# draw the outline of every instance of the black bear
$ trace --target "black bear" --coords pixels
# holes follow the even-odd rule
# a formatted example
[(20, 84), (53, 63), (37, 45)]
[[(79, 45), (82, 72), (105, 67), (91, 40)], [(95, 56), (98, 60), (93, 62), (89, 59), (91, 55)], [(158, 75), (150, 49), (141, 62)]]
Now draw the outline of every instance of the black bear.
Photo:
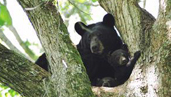
[(130, 58), (130, 56), (128, 48), (126, 44), (123, 44), (121, 48), (117, 50), (116, 50), (110, 54), (108, 58), (108, 62), (113, 66), (117, 66), (126, 65), (128, 62)]
[(75, 25), (75, 29), (78, 34), (81, 35), (82, 38), (77, 46), (77, 48), (81, 56), (83, 62), (86, 68), (87, 72), (88, 75), (92, 85), (96, 85), (97, 79), (101, 79), (105, 77), (110, 77), (114, 78), (115, 75), (114, 74), (115, 72), (113, 68), (109, 63), (107, 60), (108, 55), (112, 52), (122, 47), (123, 43), (121, 39), (114, 28), (115, 22), (114, 17), (110, 14), (106, 14), (108, 15), (105, 15), (102, 22), (99, 22), (94, 24), (86, 25), (85, 24), (81, 22), (77, 22)]
[[(119, 50), (114, 51), (110, 56), (108, 59), (108, 61), (113, 68), (115, 72), (114, 75), (114, 79), (109, 79), (107, 80), (111, 80), (107, 82), (111, 82), (110, 85), (112, 87), (120, 85), (127, 81), (130, 76), (135, 65), (137, 61), (140, 57), (141, 54), (140, 51), (135, 52), (133, 57), (131, 59), (128, 52), (122, 49), (117, 49)], [(101, 83), (99, 84), (97, 85), (103, 85), (103, 79), (102, 79), (97, 83)]]
[[(82, 38), (77, 46), (77, 50), (78, 50), (81, 56), (83, 62), (86, 68), (87, 72), (88, 75), (92, 85), (96, 86), (100, 86), (99, 85), (98, 79), (101, 79), (100, 83), (101, 82), (106, 82), (102, 85), (112, 86), (111, 87), (119, 85), (125, 82), (129, 77), (131, 73), (133, 68), (129, 69), (136, 64), (134, 63), (138, 60), (137, 52), (134, 56), (132, 60), (128, 59), (128, 54), (129, 56), (128, 50), (123, 49), (123, 43), (113, 26), (115, 25), (114, 17), (110, 14), (106, 14), (108, 15), (105, 15), (102, 22), (94, 23), (96, 24), (86, 25), (81, 22), (77, 22), (75, 25), (75, 29), (79, 35), (81, 35)], [(43, 68), (48, 71), (48, 63), (46, 59), (46, 55), (44, 54), (36, 61), (36, 65), (37, 64)], [(117, 49), (122, 49), (125, 55), (127, 56), (120, 58), (122, 59), (117, 60), (114, 58), (122, 55), (122, 50), (121, 52)], [(117, 61), (119, 63), (115, 63), (115, 59)], [(122, 83), (119, 82), (121, 81)]]
[(115, 22), (114, 17), (110, 14), (106, 14), (108, 15), (105, 15), (102, 22), (94, 23), (96, 24), (85, 25), (85, 24), (81, 22), (77, 22), (75, 25), (75, 29), (78, 34), (81, 35), (82, 38), (77, 46), (78, 51), (83, 52), (91, 52), (91, 53), (100, 55), (105, 56), (110, 52), (121, 48), (123, 43), (122, 42), (121, 38), (118, 35), (115, 29), (114, 28)]
[(48, 62), (46, 56), (46, 54), (44, 53), (36, 60), (35, 64), (39, 65), (41, 67), (47, 71), (49, 71), (48, 68), (49, 70), (48, 65), (49, 67)]

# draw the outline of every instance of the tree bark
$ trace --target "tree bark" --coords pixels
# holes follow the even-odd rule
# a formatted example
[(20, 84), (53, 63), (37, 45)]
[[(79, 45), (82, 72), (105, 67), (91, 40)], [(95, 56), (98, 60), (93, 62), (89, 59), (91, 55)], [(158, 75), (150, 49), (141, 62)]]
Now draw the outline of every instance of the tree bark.
[[(44, 2), (41, 0), (18, 0), (22, 7), (25, 8), (35, 7), (35, 9), (28, 11), (26, 11), (30, 20), (32, 23), (35, 29), (44, 49), (48, 59), (50, 65), (50, 69), (52, 73), (52, 75), (50, 78), (50, 83), (52, 83), (53, 90), (49, 91), (50, 92), (47, 96), (58, 97), (92, 97), (93, 95), (92, 91), (91, 90), (90, 82), (86, 73), (85, 68), (84, 68), (80, 57), (76, 49), (72, 44), (69, 38), (69, 33), (68, 35), (67, 29), (62, 20), (58, 10), (56, 6), (55, 5), (54, 0)], [(54, 93), (53, 95), (51, 94)]]
[(116, 23), (116, 27), (119, 31), (125, 43), (128, 44), (129, 50), (132, 53), (138, 50), (141, 50), (142, 54), (140, 59), (133, 71), (133, 72), (129, 80), (125, 84), (121, 86), (116, 88), (121, 90), (119, 94), (118, 91), (115, 91), (115, 94), (124, 96), (133, 97), (169, 97), (171, 93), (171, 87), (170, 89), (171, 83), (171, 68), (170, 64), (171, 56), (171, 48), (170, 50), (171, 42), (170, 38), (171, 28), (171, 12), (170, 7), (171, 9), (171, 4), (170, 0), (160, 0), (159, 15), (157, 19), (156, 19), (149, 13), (145, 10), (140, 7), (137, 2), (139, 0), (99, 0), (100, 5), (108, 12), (114, 15)]
[[(35, 0), (18, 0), (18, 1), (22, 7), (23, 7), (35, 29), (44, 49), (47, 56), (48, 61), (49, 61), (50, 68), (52, 75), (48, 76), (48, 80), (43, 81), (43, 76), (47, 77), (47, 72), (45, 71), (41, 71), (41, 69), (38, 73), (34, 70), (38, 66), (33, 65), (33, 63), (29, 63), (26, 59), (14, 57), (15, 55), (7, 53), (4, 53), (8, 50), (6, 48), (3, 52), (3, 56), (0, 56), (3, 63), (3, 67), (1, 71), (4, 76), (0, 76), (0, 80), (1, 82), (6, 84), (23, 95), (27, 97), (43, 97), (41, 96), (48, 97), (94, 97), (94, 95), (91, 89), (90, 81), (88, 79), (88, 75), (87, 77), (86, 71), (83, 65), (79, 54), (74, 46), (73, 46), (71, 41), (70, 41), (66, 26), (64, 24), (55, 4), (54, 0), (49, 1)], [(11, 68), (7, 66), (8, 64), (13, 65), (11, 66), (15, 65), (14, 68)], [(14, 79), (12, 75), (13, 71), (15, 73), (14, 75), (18, 77)], [(9, 68), (10, 69), (12, 73), (6, 70), (5, 66)], [(35, 72), (36, 72), (36, 76), (32, 78), (30, 78)], [(31, 66), (28, 66), (28, 64), (32, 64)], [(15, 60), (17, 62), (14, 62), (14, 58)], [(9, 63), (6, 61), (8, 59)], [(25, 9), (29, 9), (30, 10), (25, 10)], [(15, 66), (17, 66), (16, 70)], [(36, 82), (40, 82), (39, 84)], [(6, 58), (2, 57), (5, 56)], [(45, 75), (42, 74), (45, 73)], [(21, 70), (20, 68), (21, 65)], [(21, 73), (24, 72), (26, 73)], [(22, 75), (25, 74), (27, 75)], [(38, 75), (41, 74), (43, 75)], [(28, 77), (29, 79), (26, 78)], [(38, 77), (37, 79), (35, 78)]]
[(13, 89), (19, 93), (20, 93), (20, 95), (28, 97), (35, 97), (42, 96), (45, 94), (45, 90), (41, 88), (45, 87), (44, 86), (44, 83), (46, 79), (48, 80), (49, 73), (42, 69), (37, 65), (34, 64), (30, 61), (29, 61), (20, 55), (16, 53), (13, 51), (9, 50), (2, 45), (0, 43), (0, 82), (4, 84), (5, 84)]

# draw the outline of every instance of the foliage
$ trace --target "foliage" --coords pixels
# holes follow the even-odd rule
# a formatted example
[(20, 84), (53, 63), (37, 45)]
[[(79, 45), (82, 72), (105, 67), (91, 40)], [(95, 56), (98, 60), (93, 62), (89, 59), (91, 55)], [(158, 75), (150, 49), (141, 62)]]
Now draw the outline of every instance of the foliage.
[(71, 15), (75, 15), (77, 14), (80, 18), (81, 21), (85, 23), (87, 23), (85, 22), (92, 19), (89, 13), (90, 13), (92, 5), (93, 6), (99, 6), (94, 4), (94, 3), (98, 1), (96, 0), (61, 0), (63, 1), (59, 1), (59, 4), (60, 10), (65, 17), (65, 18), (69, 18)]
[[(0, 28), (2, 29), (3, 26), (5, 26), (14, 34), (16, 39), (17, 39), (18, 42), (30, 58), (31, 59), (35, 60), (36, 59), (37, 59), (36, 55), (34, 53), (29, 47), (31, 45), (26, 44), (29, 42), (23, 42), (14, 26), (12, 24), (12, 19), (6, 6), (0, 3)], [(8, 47), (9, 45), (9, 48), (14, 48), (16, 47), (11, 47), (13, 45), (9, 44), (7, 44), (11, 41), (6, 38), (6, 41), (4, 41), (7, 45)], [(5, 37), (0, 37), (2, 41), (3, 40), (4, 40)], [(3, 34), (3, 32), (0, 33)], [(16, 51), (15, 49), (14, 51)]]
[(4, 5), (0, 3), (0, 27), (5, 25), (8, 26), (12, 25), (12, 20), (10, 15), (5, 5)]
[(3, 85), (0, 83), (0, 97), (21, 97), (18, 93), (8, 87)]

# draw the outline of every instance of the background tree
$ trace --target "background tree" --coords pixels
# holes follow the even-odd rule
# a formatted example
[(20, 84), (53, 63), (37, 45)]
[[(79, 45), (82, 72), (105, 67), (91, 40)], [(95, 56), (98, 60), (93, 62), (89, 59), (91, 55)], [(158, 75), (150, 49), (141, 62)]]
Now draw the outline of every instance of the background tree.
[(170, 80), (170, 72), (171, 70), (170, 65), (171, 51), (170, 47), (171, 41), (170, 42), (171, 13), (171, 9), (170, 11), (171, 5), (170, 6), (171, 2), (170, 0), (159, 0), (159, 13), (157, 19), (156, 19), (150, 14), (145, 10), (138, 6), (137, 0), (99, 0), (100, 5), (108, 12), (114, 14), (115, 16), (116, 21), (116, 25), (123, 38), (123, 39), (128, 45), (129, 49), (131, 53), (136, 51), (140, 49), (142, 52), (141, 60), (139, 62), (136, 66), (132, 75), (128, 82), (129, 84), (125, 85), (122, 90), (124, 90), (125, 91), (120, 91), (117, 93), (131, 97), (143, 97), (141, 96), (159, 97), (170, 96), (170, 89), (171, 91), (170, 85), (171, 81)]
[[(34, 8), (26, 11), (41, 41), (49, 60), (52, 71), (52, 77), (44, 81), (41, 79), (47, 78), (48, 74), (47, 72), (43, 71), (37, 66), (6, 49), (2, 46), (0, 46), (1, 50), (1, 54), (0, 58), (2, 63), (0, 71), (0, 81), (6, 84), (14, 89), (20, 93), (26, 96), (44, 95), (58, 96), (67, 97), (89, 97), (93, 96), (93, 95), (88, 84), (87, 77), (84, 73), (85, 73), (84, 68), (78, 63), (81, 63), (77, 52), (68, 39), (68, 35), (66, 29), (60, 16), (58, 12), (51, 1), (47, 2), (26, 0), (18, 0), (23, 7), (24, 8)], [(96, 94), (100, 97), (108, 97), (122, 96), (139, 97), (146, 96), (157, 97), (170, 96), (170, 70), (170, 56), (170, 34), (171, 30), (170, 11), (170, 7), (171, 1), (167, 0), (159, 0), (159, 14), (156, 20), (150, 13), (138, 6), (138, 0), (99, 0), (100, 5), (108, 12), (114, 15), (116, 22), (116, 26), (120, 33), (125, 43), (127, 43), (131, 54), (137, 50), (141, 50), (142, 54), (141, 58), (137, 64), (129, 80), (124, 85), (110, 89), (109, 93), (103, 93), (107, 91), (102, 88), (94, 88), (93, 91), (97, 90)], [(16, 70), (15, 77), (20, 73), (18, 78), (23, 79), (28, 78), (30, 84), (22, 83), (15, 83), (15, 80), (11, 81), (12, 76)], [(71, 66), (72, 70), (67, 70), (65, 69)], [(84, 79), (74, 79), (74, 77), (80, 77)], [(29, 75), (33, 74), (35, 75), (32, 79)], [(40, 82), (38, 87), (34, 82)], [(21, 73), (28, 76), (21, 77)], [(37, 91), (35, 95), (32, 93), (33, 91)], [(67, 53), (69, 57), (63, 56)], [(46, 86), (45, 90), (42, 89), (43, 86)], [(70, 1), (74, 5), (78, 4)], [(55, 87), (59, 85), (63, 88)], [(59, 72), (57, 70), (52, 68), (58, 68)], [(55, 78), (57, 74), (59, 78)], [(24, 92), (20, 90), (24, 88)], [(15, 68), (12, 69), (10, 68), (14, 66)], [(19, 65), (14, 63), (21, 63)], [(58, 60), (52, 60), (54, 59), (60, 59)], [(22, 72), (16, 72), (20, 70)], [(23, 86), (17, 86), (18, 84)], [(15, 57), (10, 57), (13, 55)], [(24, 69), (27, 67), (29, 69)], [(79, 6), (77, 9), (79, 10)], [(68, 79), (64, 79), (67, 77)], [(67, 48), (69, 49), (62, 49)]]

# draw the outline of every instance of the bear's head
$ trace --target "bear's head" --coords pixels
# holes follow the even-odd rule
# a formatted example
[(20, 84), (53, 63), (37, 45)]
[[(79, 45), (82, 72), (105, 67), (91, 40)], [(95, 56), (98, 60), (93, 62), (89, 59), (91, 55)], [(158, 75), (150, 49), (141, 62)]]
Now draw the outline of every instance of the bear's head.
[(96, 86), (110, 87), (113, 87), (115, 83), (115, 79), (111, 77), (105, 77), (101, 79), (96, 80), (98, 81), (97, 82)]
[(129, 61), (130, 58), (129, 53), (128, 51), (121, 49), (119, 49), (111, 53), (110, 57), (108, 58), (108, 62), (114, 67), (122, 66), (126, 66), (126, 65)]
[(104, 54), (108, 54), (108, 53), (117, 49), (121, 48), (122, 42), (122, 40), (121, 40), (113, 26), (115, 25), (115, 21), (113, 16), (110, 14), (106, 14), (108, 15), (105, 15), (102, 22), (94, 23), (96, 24), (85, 25), (85, 24), (81, 22), (77, 22), (75, 25), (75, 29), (78, 34), (81, 35), (82, 38), (79, 44), (80, 46), (81, 44), (81, 48), (88, 49), (92, 52), (91, 53), (100, 55)]

